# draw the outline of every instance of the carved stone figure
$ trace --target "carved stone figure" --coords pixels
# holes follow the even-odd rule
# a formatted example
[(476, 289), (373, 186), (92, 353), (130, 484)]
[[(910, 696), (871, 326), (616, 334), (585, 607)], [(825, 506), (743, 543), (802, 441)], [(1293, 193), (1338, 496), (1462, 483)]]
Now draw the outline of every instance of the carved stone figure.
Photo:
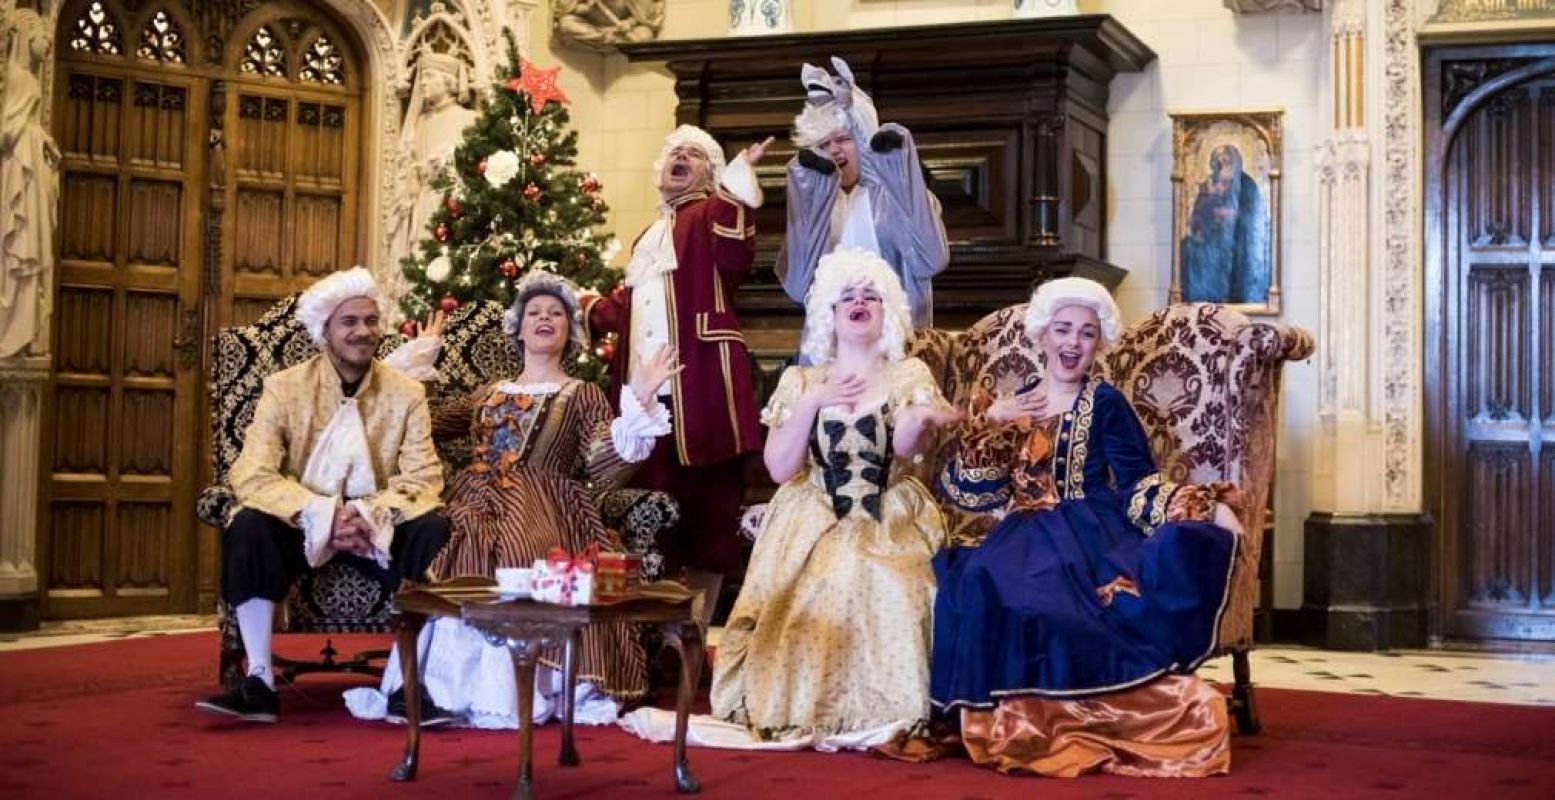
[(553, 35), (570, 44), (608, 51), (616, 44), (642, 42), (656, 38), (663, 25), (666, 0), (552, 0)]
[(424, 49), (417, 59), (414, 82), (401, 133), (401, 154), (408, 163), (404, 169), (396, 225), (393, 234), (395, 258), (417, 254), (419, 241), (428, 235), (427, 224), (441, 201), (441, 193), (431, 187), (431, 180), (446, 167), (463, 136), (464, 130), (479, 114), (467, 105), (473, 101), (469, 64), (457, 55)]
[(0, 112), (0, 359), (18, 354), (36, 340), (46, 342), (46, 332), (40, 332), (40, 321), (46, 323), (46, 306), (53, 266), (52, 240), (57, 214), (59, 150), (42, 123), (42, 90), (38, 69), (47, 60), (51, 45), (50, 31), (44, 19), (30, 9), (13, 9), (6, 18), (4, 99)]

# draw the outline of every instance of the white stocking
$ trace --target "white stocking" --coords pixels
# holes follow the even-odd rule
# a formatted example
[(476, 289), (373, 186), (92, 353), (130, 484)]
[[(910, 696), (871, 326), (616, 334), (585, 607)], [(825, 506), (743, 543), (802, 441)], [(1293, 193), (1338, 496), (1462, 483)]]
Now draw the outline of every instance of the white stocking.
[(271, 651), (274, 602), (263, 598), (252, 598), (239, 605), (234, 609), (248, 664), (248, 675), (260, 677), (270, 688), (274, 690), (274, 680)]

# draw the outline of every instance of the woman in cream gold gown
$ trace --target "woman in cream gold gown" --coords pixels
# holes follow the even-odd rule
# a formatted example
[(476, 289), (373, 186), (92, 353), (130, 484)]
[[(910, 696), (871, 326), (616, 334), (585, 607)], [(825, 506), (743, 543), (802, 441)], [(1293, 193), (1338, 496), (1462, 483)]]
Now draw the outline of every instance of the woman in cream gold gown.
[[(867, 748), (924, 725), (929, 715), (928, 664), (934, 585), (929, 563), (944, 541), (944, 519), (926, 488), (891, 463), (918, 451), (928, 427), (956, 422), (924, 363), (903, 354), (911, 330), (907, 299), (893, 271), (878, 255), (847, 249), (823, 258), (808, 296), (803, 351), (811, 365), (786, 369), (762, 416), (770, 429), (765, 454), (767, 467), (780, 486), (768, 506), (742, 589), (716, 650), (711, 700), (713, 717), (693, 720), (689, 741), (710, 746), (837, 749)], [(649, 739), (667, 739), (673, 719), (665, 712), (646, 709), (623, 718), (623, 725)]]

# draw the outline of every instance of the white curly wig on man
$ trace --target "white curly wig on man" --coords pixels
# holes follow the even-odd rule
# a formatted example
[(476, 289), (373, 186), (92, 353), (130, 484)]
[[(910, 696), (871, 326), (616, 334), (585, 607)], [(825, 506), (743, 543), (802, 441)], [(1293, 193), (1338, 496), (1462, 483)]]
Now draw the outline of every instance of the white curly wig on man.
[(1098, 350), (1106, 350), (1116, 343), (1121, 333), (1121, 315), (1115, 301), (1105, 287), (1089, 278), (1067, 277), (1049, 281), (1038, 286), (1031, 297), (1024, 319), (1026, 336), (1031, 342), (1040, 344), (1041, 337), (1057, 312), (1064, 307), (1081, 306), (1092, 309), (1097, 314), (1101, 336)]
[(913, 331), (908, 299), (899, 279), (888, 263), (875, 253), (857, 248), (839, 249), (821, 258), (806, 297), (806, 318), (801, 343), (801, 354), (808, 365), (822, 365), (832, 362), (836, 352), (834, 307), (846, 289), (857, 287), (872, 288), (881, 295), (884, 314), (882, 334), (879, 345), (881, 354), (893, 362), (904, 358), (907, 342)]
[(564, 352), (564, 359), (569, 359), (577, 354), (588, 342), (579, 305), (577, 287), (569, 280), (554, 273), (539, 269), (532, 269), (516, 284), (513, 304), (502, 315), (502, 330), (518, 354), (522, 357), (523, 347), (520, 335), (524, 310), (529, 301), (540, 295), (553, 297), (560, 301), (566, 310), (570, 322), (567, 343)]
[(652, 166), (652, 180), (655, 187), (659, 187), (664, 165), (670, 154), (677, 146), (692, 146), (701, 151), (708, 162), (711, 185), (716, 186), (727, 164), (722, 146), (705, 130), (689, 124), (682, 124), (668, 134), (658, 156)]
[(324, 329), (327, 322), (341, 304), (353, 298), (364, 297), (373, 301), (378, 307), (381, 313), (385, 307), (384, 299), (371, 273), (365, 267), (358, 266), (333, 273), (317, 281), (299, 296), (295, 306), (295, 316), (303, 325), (315, 343), (320, 345), (324, 344)]

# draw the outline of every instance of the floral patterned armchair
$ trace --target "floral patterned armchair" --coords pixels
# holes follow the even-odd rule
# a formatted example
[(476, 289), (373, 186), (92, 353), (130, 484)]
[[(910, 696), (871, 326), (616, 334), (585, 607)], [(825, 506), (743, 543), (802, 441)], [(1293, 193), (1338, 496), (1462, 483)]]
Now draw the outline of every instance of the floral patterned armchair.
[[(312, 357), (318, 350), (294, 315), (296, 296), (281, 300), (252, 325), (223, 329), (216, 335), (211, 380), (213, 482), (200, 495), (196, 510), (201, 521), (220, 530), (236, 509), (236, 499), (227, 483), (229, 467), (238, 455), (266, 376)], [(279, 632), (311, 633), (388, 632), (392, 597), (399, 587), (390, 573), (369, 561), (341, 557), (303, 575), (278, 610), (275, 629)], [(436, 364), (441, 380), (428, 388), (433, 413), (440, 403), (517, 372), (517, 356), (501, 332), (502, 306), (492, 302), (466, 305), (453, 315)], [(665, 493), (629, 489), (607, 492), (600, 498), (603, 521), (621, 534), (628, 550), (644, 554), (644, 571), (651, 580), (663, 566), (657, 545), (658, 537), (678, 521), (678, 508)], [(382, 672), (373, 662), (386, 652), (373, 650), (339, 662), (332, 644), (326, 641), (318, 663), (276, 657), (278, 669), (285, 678), (316, 671)], [(221, 632), (220, 679), (229, 685), (241, 680), (243, 651), (235, 620), (225, 602), (218, 601), (218, 625)], [(470, 442), (464, 438), (436, 442), (449, 476), (468, 460)], [(378, 354), (386, 355), (405, 341), (397, 333), (385, 336)]]
[[(1235, 679), (1231, 703), (1241, 733), (1256, 733), (1259, 729), (1248, 663), (1268, 500), (1274, 474), (1280, 380), (1285, 361), (1309, 358), (1313, 348), (1312, 336), (1300, 328), (1252, 321), (1235, 310), (1212, 304), (1172, 305), (1125, 330), (1116, 346), (1102, 357), (1101, 372), (1130, 399), (1147, 432), (1157, 464), (1176, 482), (1232, 481), (1241, 489), (1245, 505), (1239, 517), (1247, 535), (1233, 568), (1231, 592), (1219, 631), (1220, 654), (1232, 654)], [(1040, 368), (1024, 335), (1025, 303), (991, 313), (957, 336), (933, 329), (916, 333), (909, 352), (927, 361), (950, 402), (964, 407), (975, 389), (993, 392), (1011, 389)], [(993, 517), (966, 512), (944, 503), (952, 541), (978, 540), (994, 524)], [(930, 476), (945, 464), (956, 442), (940, 433), (914, 471)]]

